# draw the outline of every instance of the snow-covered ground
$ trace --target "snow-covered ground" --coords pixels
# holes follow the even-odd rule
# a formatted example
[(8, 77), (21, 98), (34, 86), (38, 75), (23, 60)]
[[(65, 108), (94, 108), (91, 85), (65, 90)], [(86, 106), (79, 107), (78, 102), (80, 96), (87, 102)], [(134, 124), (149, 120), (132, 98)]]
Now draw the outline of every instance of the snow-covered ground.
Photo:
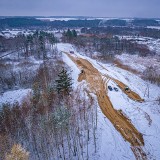
[[(28, 35), (32, 34), (31, 35), (36, 31), (34, 30), (17, 29), (11, 29), (13, 30), (5, 29), (7, 30), (0, 31), (0, 36), (2, 36), (6, 38), (14, 38), (16, 36), (20, 34)], [(48, 33), (53, 33), (56, 38), (60, 39), (62, 37), (62, 33), (65, 31), (61, 29), (62, 30), (58, 29), (53, 29), (49, 30), (45, 31), (47, 30), (43, 30)], [(79, 30), (76, 31), (80, 32), (80, 28)]]
[(7, 29), (5, 30), (4, 30), (0, 32), (0, 36), (4, 36), (6, 38), (12, 38), (20, 34), (29, 35), (29, 34), (33, 34), (34, 31), (28, 30), (12, 29), (12, 30)]
[[(160, 133), (159, 135), (160, 129), (159, 125), (160, 119), (160, 108), (156, 100), (160, 94), (160, 88), (157, 86), (143, 80), (137, 76), (125, 70), (119, 68), (113, 65), (106, 64), (102, 64), (107, 70), (101, 67), (97, 61), (84, 56), (82, 52), (81, 54), (77, 53), (73, 46), (69, 44), (58, 44), (58, 49), (65, 52), (74, 51), (75, 55), (82, 58), (86, 59), (92, 63), (94, 67), (98, 69), (102, 74), (107, 74), (121, 81), (130, 87), (134, 91), (138, 93), (141, 97), (145, 99), (145, 102), (141, 103), (132, 100), (127, 97), (114, 82), (110, 80), (108, 84), (114, 87), (118, 87), (118, 92), (113, 91), (109, 91), (109, 96), (111, 100), (115, 109), (121, 109), (126, 116), (130, 119), (132, 123), (143, 135), (145, 145), (143, 148), (149, 159), (160, 159), (160, 153), (159, 149), (160, 143)], [(109, 120), (105, 117), (99, 107), (98, 112), (98, 147), (99, 149), (97, 154), (99, 160), (110, 159), (135, 159), (135, 158), (130, 148), (130, 143), (126, 142), (113, 126)], [(72, 63), (75, 71), (74, 75), (76, 75), (75, 80), (80, 72), (77, 69), (74, 65), (72, 61), (71, 63), (65, 55), (65, 62), (69, 65)], [(90, 159), (95, 159), (94, 156)]]
[(55, 20), (60, 21), (65, 21), (74, 20), (78, 20), (78, 18), (52, 18), (47, 17), (43, 18), (37, 18), (38, 20), (47, 21), (57, 21)]
[(138, 43), (139, 44), (143, 44), (148, 46), (151, 51), (153, 51), (157, 53), (157, 55), (160, 55), (160, 39), (151, 38), (147, 37), (143, 37), (131, 36), (117, 36), (121, 39), (123, 39), (132, 40)]
[[(31, 30), (19, 29), (15, 29), (9, 30), (11, 29), (6, 29), (1, 31), (0, 32), (0, 36), (2, 36), (6, 38), (13, 38), (18, 35), (21, 34), (27, 35), (31, 34), (31, 35), (37, 30)], [(48, 31), (44, 30), (44, 31), (49, 33), (53, 33), (57, 38), (61, 38), (62, 34), (64, 30), (57, 29), (54, 29), (50, 30), (46, 30)]]
[(43, 21), (57, 21), (55, 20), (59, 21), (63, 21), (76, 20), (97, 20), (95, 19), (100, 20), (104, 20), (117, 19), (115, 18), (107, 18), (97, 17), (93, 18), (95, 17), (91, 18), (90, 16), (90, 18), (86, 17), (82, 18), (84, 17), (79, 17), (75, 18), (71, 17), (70, 18), (66, 17), (55, 18), (46, 17), (42, 18), (36, 18)]
[(116, 55), (116, 58), (125, 65), (126, 65), (138, 71), (139, 72), (143, 72), (146, 68), (151, 66), (155, 68), (159, 74), (160, 72), (160, 57), (156, 56), (153, 56), (141, 57), (137, 55), (123, 54), (121, 55)]
[(8, 91), (4, 93), (5, 94), (0, 95), (0, 105), (2, 105), (4, 103), (9, 103), (14, 104), (12, 103), (17, 102), (21, 103), (25, 98), (31, 94), (31, 89), (18, 89), (20, 90)]
[[(137, 129), (137, 130), (143, 134), (144, 141), (145, 145), (143, 148), (149, 159), (160, 159), (160, 152), (159, 148), (160, 144), (160, 129), (159, 125), (160, 119), (160, 108), (157, 101), (155, 101), (160, 95), (160, 88), (157, 86), (143, 80), (139, 77), (127, 71), (110, 64), (103, 64), (86, 56), (82, 53), (78, 53), (75, 48), (75, 47), (70, 44), (58, 43), (57, 46), (59, 52), (63, 51), (67, 52), (74, 51), (73, 56), (77, 56), (86, 59), (93, 64), (93, 66), (99, 70), (102, 74), (102, 75), (106, 74), (121, 81), (127, 85), (134, 91), (140, 95), (141, 97), (145, 99), (145, 102), (141, 103), (132, 100), (128, 98), (112, 80), (108, 81), (108, 85), (118, 88), (118, 92), (112, 91), (107, 91), (114, 108), (118, 110), (121, 109), (124, 114), (130, 119), (132, 123)], [(90, 154), (89, 157), (90, 160), (118, 160), (116, 159), (122, 160), (135, 159), (134, 155), (130, 147), (130, 144), (124, 140), (120, 133), (116, 130), (111, 122), (106, 118), (99, 107), (98, 109), (98, 116), (97, 141), (97, 148), (98, 150), (96, 154)], [(9, 102), (13, 103), (15, 101), (20, 101), (26, 96), (31, 93), (31, 89), (20, 89), (22, 90), (9, 91), (0, 96), (0, 103)], [(77, 81), (80, 71), (74, 63), (70, 59), (67, 55), (63, 53), (63, 60), (72, 70), (72, 76), (74, 88), (78, 87), (83, 83), (86, 81), (78, 82)], [(92, 142), (88, 146), (93, 147)], [(143, 66), (138, 66), (143, 69)], [(87, 88), (87, 85), (82, 86)], [(88, 150), (93, 150), (92, 148)], [(106, 69), (102, 68), (105, 67)]]
[[(24, 57), (20, 57), (20, 59), (19, 61), (17, 57), (18, 53), (15, 52), (15, 53), (8, 55), (3, 58), (4, 62), (4, 63), (2, 66), (4, 65), (9, 67), (3, 68), (5, 67), (1, 68), (1, 72), (4, 74), (8, 74), (9, 76), (12, 72), (13, 73), (16, 75), (18, 75), (18, 73), (22, 73), (23, 75), (30, 76), (36, 75), (36, 73), (40, 66), (43, 62), (44, 61), (36, 59), (32, 56), (28, 57), (30, 58), (25, 59)], [(22, 100), (31, 93), (31, 89), (29, 88), (21, 89), (20, 90), (18, 86), (17, 87), (18, 90), (7, 91), (2, 94), (0, 94), (0, 107), (3, 103), (7, 103), (8, 102), (12, 104), (17, 101), (17, 102), (21, 103)], [(1, 84), (0, 84), (1, 87), (3, 85)], [(8, 53), (4, 53), (4, 55), (6, 54)]]
[(147, 26), (147, 28), (156, 29), (160, 30), (160, 26)]

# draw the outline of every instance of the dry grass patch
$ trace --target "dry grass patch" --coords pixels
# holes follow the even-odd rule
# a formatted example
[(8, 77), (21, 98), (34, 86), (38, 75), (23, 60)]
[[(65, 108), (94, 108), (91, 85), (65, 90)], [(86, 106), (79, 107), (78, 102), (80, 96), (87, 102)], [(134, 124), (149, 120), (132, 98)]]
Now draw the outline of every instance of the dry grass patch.
[(127, 65), (125, 65), (121, 62), (119, 60), (115, 59), (114, 61), (114, 65), (115, 63), (118, 67), (128, 71), (134, 74), (142, 74), (140, 72), (134, 69)]

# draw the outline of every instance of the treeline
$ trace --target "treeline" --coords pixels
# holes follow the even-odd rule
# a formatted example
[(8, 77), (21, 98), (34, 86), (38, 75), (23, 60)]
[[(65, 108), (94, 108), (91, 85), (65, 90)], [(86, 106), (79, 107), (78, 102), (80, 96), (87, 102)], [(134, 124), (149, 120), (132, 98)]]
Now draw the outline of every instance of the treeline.
[(101, 20), (96, 19), (92, 20), (74, 20), (62, 21), (58, 20), (52, 21), (45, 21), (39, 20), (33, 17), (27, 17), (19, 18), (21, 17), (17, 17), (13, 18), (6, 18), (0, 19), (0, 28), (4, 29), (5, 28), (22, 28), (46, 27), (62, 28), (67, 27), (65, 28), (72, 27), (86, 27), (111, 26), (140, 26), (144, 27), (149, 26), (160, 26), (159, 22), (157, 20), (153, 19), (137, 19), (126, 21), (128, 20), (119, 19)]
[(53, 33), (49, 33), (42, 31), (37, 31), (32, 34), (27, 35), (21, 34), (20, 34), (13, 38), (6, 38), (2, 36), (0, 36), (0, 52), (13, 51), (20, 53), (25, 56), (28, 57), (29, 55), (33, 55), (39, 58), (44, 57), (42, 58), (46, 58), (47, 46), (48, 45), (50, 45), (50, 47), (53, 47), (54, 44), (57, 43), (57, 39), (55, 37)]
[(127, 53), (130, 54), (138, 54), (141, 56), (154, 55), (155, 53), (150, 51), (150, 50), (146, 45), (140, 44), (137, 43), (131, 40), (124, 39), (120, 39), (116, 36), (102, 35), (104, 36), (96, 35), (81, 35), (83, 36), (78, 36), (75, 41), (72, 42), (80, 49), (82, 49), (83, 48), (85, 52), (89, 52), (91, 55), (92, 57), (92, 53), (95, 51), (99, 52), (99, 53), (98, 57), (103, 56), (103, 59), (106, 59), (113, 58), (115, 54)]
[(141, 19), (127, 20), (115, 19), (112, 19), (108, 20), (103, 20), (101, 21), (99, 26), (140, 26), (138, 27), (142, 26), (140, 27), (153, 26), (160, 26), (159, 22), (157, 20), (153, 19)]
[(59, 27), (94, 27), (98, 26), (98, 25), (100, 21), (101, 20), (75, 20), (63, 21), (59, 21), (55, 20), (57, 21), (50, 22), (52, 27), (56, 27), (54, 28)]
[(122, 35), (122, 36), (126, 35), (131, 36), (129, 35), (134, 36), (140, 36), (156, 38), (160, 38), (160, 30), (156, 29), (147, 28), (141, 27), (113, 27), (109, 26), (107, 27), (93, 27), (88, 29), (86, 28), (82, 28), (81, 31), (82, 33), (93, 34), (102, 34), (100, 33), (115, 35)]
[(127, 24), (126, 20), (114, 19), (110, 19), (112, 20), (105, 20), (100, 22), (99, 26), (103, 27), (104, 26), (127, 26)]
[(0, 27), (3, 28), (7, 28), (12, 27), (10, 28), (14, 27), (12, 28), (16, 27), (15, 28), (23, 27), (28, 28), (26, 27), (41, 26), (45, 26), (46, 24), (45, 22), (38, 20), (34, 18), (3, 18), (5, 19), (0, 19)]
[(101, 20), (96, 19), (94, 20), (76, 20), (62, 21), (58, 20), (52, 21), (45, 21), (39, 20), (35, 18), (29, 17), (17, 17), (13, 18), (6, 18), (0, 19), (0, 28), (9, 28), (9, 27), (13, 28), (17, 28), (40, 27), (53, 27), (57, 28), (70, 27), (86, 27), (111, 26), (140, 26), (144, 27), (149, 26), (160, 26), (159, 22), (157, 20), (153, 19), (137, 19), (126, 21), (128, 20), (119, 19)]
[(105, 55), (110, 54), (114, 54), (112, 55), (124, 53), (133, 54), (137, 54), (141, 56), (146, 56), (150, 54), (154, 54), (156, 53), (152, 53), (146, 45), (139, 44), (135, 42), (132, 42), (131, 40), (121, 39), (117, 38), (119, 37), (115, 37), (111, 38), (105, 38), (99, 39), (94, 42), (94, 45), (97, 51), (100, 52)]
[[(30, 35), (19, 35), (13, 38), (5, 39), (4, 37), (0, 37), (0, 66), (1, 70), (0, 75), (0, 92), (4, 92), (4, 91), (22, 88), (30, 88), (35, 80), (36, 76), (37, 69), (40, 67), (40, 69), (44, 67), (42, 63), (44, 59), (44, 62), (50, 58), (54, 58), (55, 59), (61, 56), (61, 55), (58, 51), (56, 46), (57, 40), (54, 36), (54, 34), (41, 31), (37, 31)], [(55, 66), (51, 65), (50, 67), (53, 71)], [(46, 71), (43, 72), (48, 72), (49, 69), (46, 66)], [(13, 68), (18, 68), (16, 69)]]
[(68, 29), (68, 30), (63, 32), (63, 34), (62, 41), (65, 42), (71, 42), (75, 40), (76, 40), (77, 36), (77, 34), (76, 30), (72, 30)]
[(66, 27), (95, 27), (99, 25), (100, 20), (76, 20), (62, 21), (58, 20), (54, 21), (43, 21), (33, 18), (3, 18), (5, 19), (0, 19), (0, 27), (1, 29), (8, 28), (22, 28), (45, 27), (61, 28)]
[(132, 24), (136, 26), (160, 26), (159, 22), (157, 20), (151, 19), (136, 19), (132, 21)]

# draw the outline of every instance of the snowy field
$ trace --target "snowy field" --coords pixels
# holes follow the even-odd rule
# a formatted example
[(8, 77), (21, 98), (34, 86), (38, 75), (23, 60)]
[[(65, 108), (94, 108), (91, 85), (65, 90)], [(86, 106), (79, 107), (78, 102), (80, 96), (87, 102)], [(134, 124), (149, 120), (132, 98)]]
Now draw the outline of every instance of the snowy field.
[(0, 32), (0, 36), (4, 36), (6, 38), (12, 38), (20, 34), (29, 35), (29, 34), (33, 34), (34, 31), (28, 30), (12, 29), (12, 30), (7, 29), (5, 30)]
[(147, 67), (153, 66), (159, 74), (160, 72), (160, 57), (156, 56), (155, 57), (153, 56), (141, 57), (137, 55), (121, 54), (123, 55), (116, 55), (116, 57), (121, 63), (130, 67), (133, 69), (137, 70), (137, 71), (142, 73)]
[[(28, 35), (32, 34), (31, 35), (35, 32), (35, 30), (31, 30), (19, 29), (15, 29), (9, 30), (11, 29), (5, 29), (7, 30), (0, 31), (0, 36), (2, 36), (6, 38), (13, 38), (20, 34)], [(51, 29), (53, 30), (49, 30), (45, 31), (44, 29), (45, 32), (52, 33), (56, 36), (54, 37), (61, 38), (62, 36), (62, 32), (63, 34), (64, 30), (56, 29)]]
[(146, 28), (156, 29), (160, 30), (160, 26), (149, 26)]
[[(17, 61), (18, 53), (14, 53), (9, 55), (8, 55), (3, 58), (4, 62), (3, 65), (10, 66), (4, 70), (4, 68), (2, 69), (1, 67), (1, 72), (4, 74), (9, 74), (13, 73), (17, 74), (21, 72), (21, 74), (29, 75), (31, 76), (35, 75), (40, 66), (43, 62), (42, 60), (38, 60), (31, 56), (27, 59), (20, 57), (19, 61), (18, 59)], [(3, 103), (7, 103), (8, 102), (12, 104), (17, 101), (18, 102), (21, 104), (22, 100), (23, 100), (31, 93), (31, 89), (30, 88), (20, 89), (19, 86), (16, 90), (12, 90), (14, 89), (5, 92), (0, 93), (0, 107)], [(6, 55), (7, 53), (7, 52), (3, 54)], [(0, 85), (2, 88), (3, 86), (0, 84)]]
[(12, 104), (16, 102), (18, 102), (20, 105), (21, 103), (25, 98), (31, 94), (31, 89), (18, 89), (20, 90), (8, 91), (4, 93), (5, 94), (0, 95), (0, 105), (4, 103), (8, 103), (8, 102)]

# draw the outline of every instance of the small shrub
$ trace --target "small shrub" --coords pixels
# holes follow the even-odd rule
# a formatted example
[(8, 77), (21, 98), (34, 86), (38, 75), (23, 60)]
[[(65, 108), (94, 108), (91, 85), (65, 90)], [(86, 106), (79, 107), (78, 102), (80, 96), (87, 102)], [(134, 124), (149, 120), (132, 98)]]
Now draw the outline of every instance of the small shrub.
[(17, 144), (13, 145), (13, 146), (11, 150), (11, 153), (6, 155), (6, 160), (29, 160), (29, 152), (28, 152), (23, 148), (20, 146), (22, 145)]
[(147, 68), (143, 73), (143, 77), (145, 80), (149, 80), (150, 82), (155, 84), (160, 85), (160, 74), (158, 72), (155, 67), (153, 67), (151, 66)]

